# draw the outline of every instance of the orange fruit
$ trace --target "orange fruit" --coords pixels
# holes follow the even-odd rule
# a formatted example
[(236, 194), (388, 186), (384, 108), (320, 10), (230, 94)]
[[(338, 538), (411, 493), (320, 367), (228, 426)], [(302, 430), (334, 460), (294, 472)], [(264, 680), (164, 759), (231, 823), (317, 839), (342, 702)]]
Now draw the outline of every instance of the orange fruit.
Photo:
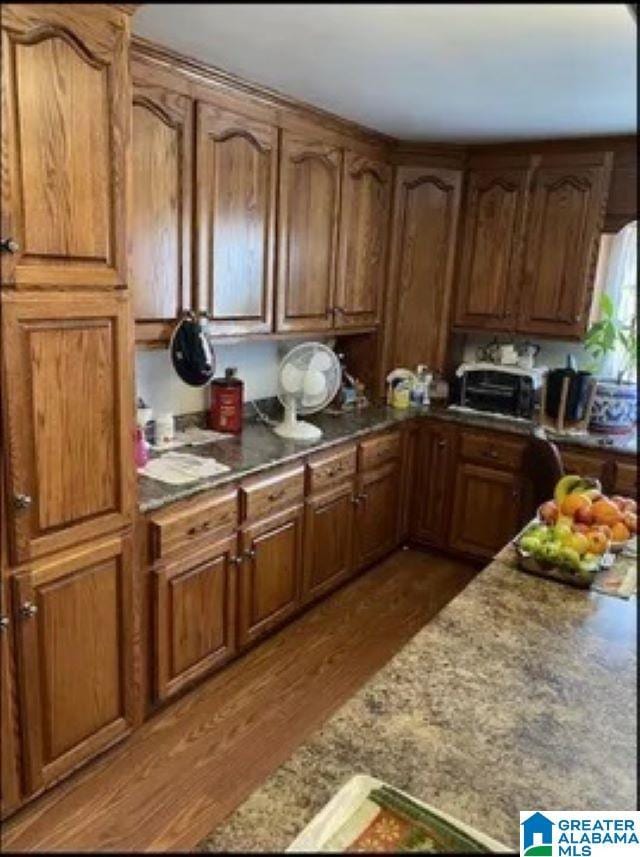
[(606, 524), (610, 526), (622, 520), (622, 514), (615, 504), (604, 498), (593, 503), (591, 511), (595, 520), (598, 524)]
[(611, 526), (604, 524), (597, 524), (590, 529), (593, 531), (598, 531), (604, 534), (607, 539), (611, 539), (612, 531)]
[(587, 509), (592, 505), (591, 500), (587, 497), (578, 493), (574, 493), (572, 494), (568, 494), (562, 501), (560, 507), (560, 511), (564, 514), (572, 517), (578, 510)]
[(588, 551), (595, 554), (600, 555), (606, 551), (609, 545), (609, 540), (604, 533), (598, 530), (591, 530), (586, 535), (588, 543)]
[(612, 540), (616, 542), (623, 542), (629, 539), (631, 534), (628, 528), (621, 522), (616, 522), (612, 528)]

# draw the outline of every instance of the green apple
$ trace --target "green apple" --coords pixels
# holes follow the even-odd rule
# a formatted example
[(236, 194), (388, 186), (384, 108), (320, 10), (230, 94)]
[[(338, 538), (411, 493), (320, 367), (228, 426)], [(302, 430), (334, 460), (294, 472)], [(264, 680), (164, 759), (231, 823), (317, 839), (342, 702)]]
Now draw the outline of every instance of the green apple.
[(558, 558), (560, 563), (574, 569), (578, 570), (580, 567), (580, 556), (577, 550), (571, 547), (564, 546), (560, 549)]

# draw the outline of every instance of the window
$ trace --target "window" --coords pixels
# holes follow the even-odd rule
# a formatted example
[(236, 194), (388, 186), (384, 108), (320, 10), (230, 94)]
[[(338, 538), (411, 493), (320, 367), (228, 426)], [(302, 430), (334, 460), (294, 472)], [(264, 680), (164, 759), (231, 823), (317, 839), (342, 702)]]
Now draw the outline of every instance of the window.
[[(593, 307), (593, 322), (600, 319), (599, 296), (603, 293), (608, 295), (615, 309), (615, 317), (627, 335), (635, 332), (637, 324), (637, 221), (627, 224), (618, 234), (603, 236), (601, 244)], [(622, 347), (618, 345), (617, 349), (604, 359), (599, 374), (601, 378), (617, 379), (626, 368), (625, 380), (637, 381), (637, 368), (635, 358), (628, 367), (628, 359)]]

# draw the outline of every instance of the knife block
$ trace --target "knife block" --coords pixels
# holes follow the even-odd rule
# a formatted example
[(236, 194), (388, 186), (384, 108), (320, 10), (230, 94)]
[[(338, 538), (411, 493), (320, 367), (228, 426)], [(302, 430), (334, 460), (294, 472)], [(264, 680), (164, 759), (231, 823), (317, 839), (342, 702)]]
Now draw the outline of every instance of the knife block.
[(589, 392), (583, 418), (579, 420), (565, 420), (565, 412), (571, 379), (565, 376), (562, 385), (557, 418), (549, 417), (546, 412), (547, 396), (547, 378), (542, 383), (539, 422), (543, 427), (551, 429), (559, 433), (567, 432), (586, 433), (596, 392), (597, 382), (595, 378), (591, 379)]

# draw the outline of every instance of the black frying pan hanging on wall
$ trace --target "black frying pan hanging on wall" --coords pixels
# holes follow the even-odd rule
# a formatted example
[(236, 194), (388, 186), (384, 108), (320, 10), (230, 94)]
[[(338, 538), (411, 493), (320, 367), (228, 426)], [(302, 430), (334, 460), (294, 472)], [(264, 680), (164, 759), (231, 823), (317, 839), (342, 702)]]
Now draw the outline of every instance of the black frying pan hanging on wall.
[(184, 314), (174, 329), (169, 346), (172, 363), (177, 374), (186, 384), (196, 387), (206, 386), (213, 379), (215, 371), (215, 357), (213, 349), (206, 332), (206, 318), (199, 319), (191, 312)]

